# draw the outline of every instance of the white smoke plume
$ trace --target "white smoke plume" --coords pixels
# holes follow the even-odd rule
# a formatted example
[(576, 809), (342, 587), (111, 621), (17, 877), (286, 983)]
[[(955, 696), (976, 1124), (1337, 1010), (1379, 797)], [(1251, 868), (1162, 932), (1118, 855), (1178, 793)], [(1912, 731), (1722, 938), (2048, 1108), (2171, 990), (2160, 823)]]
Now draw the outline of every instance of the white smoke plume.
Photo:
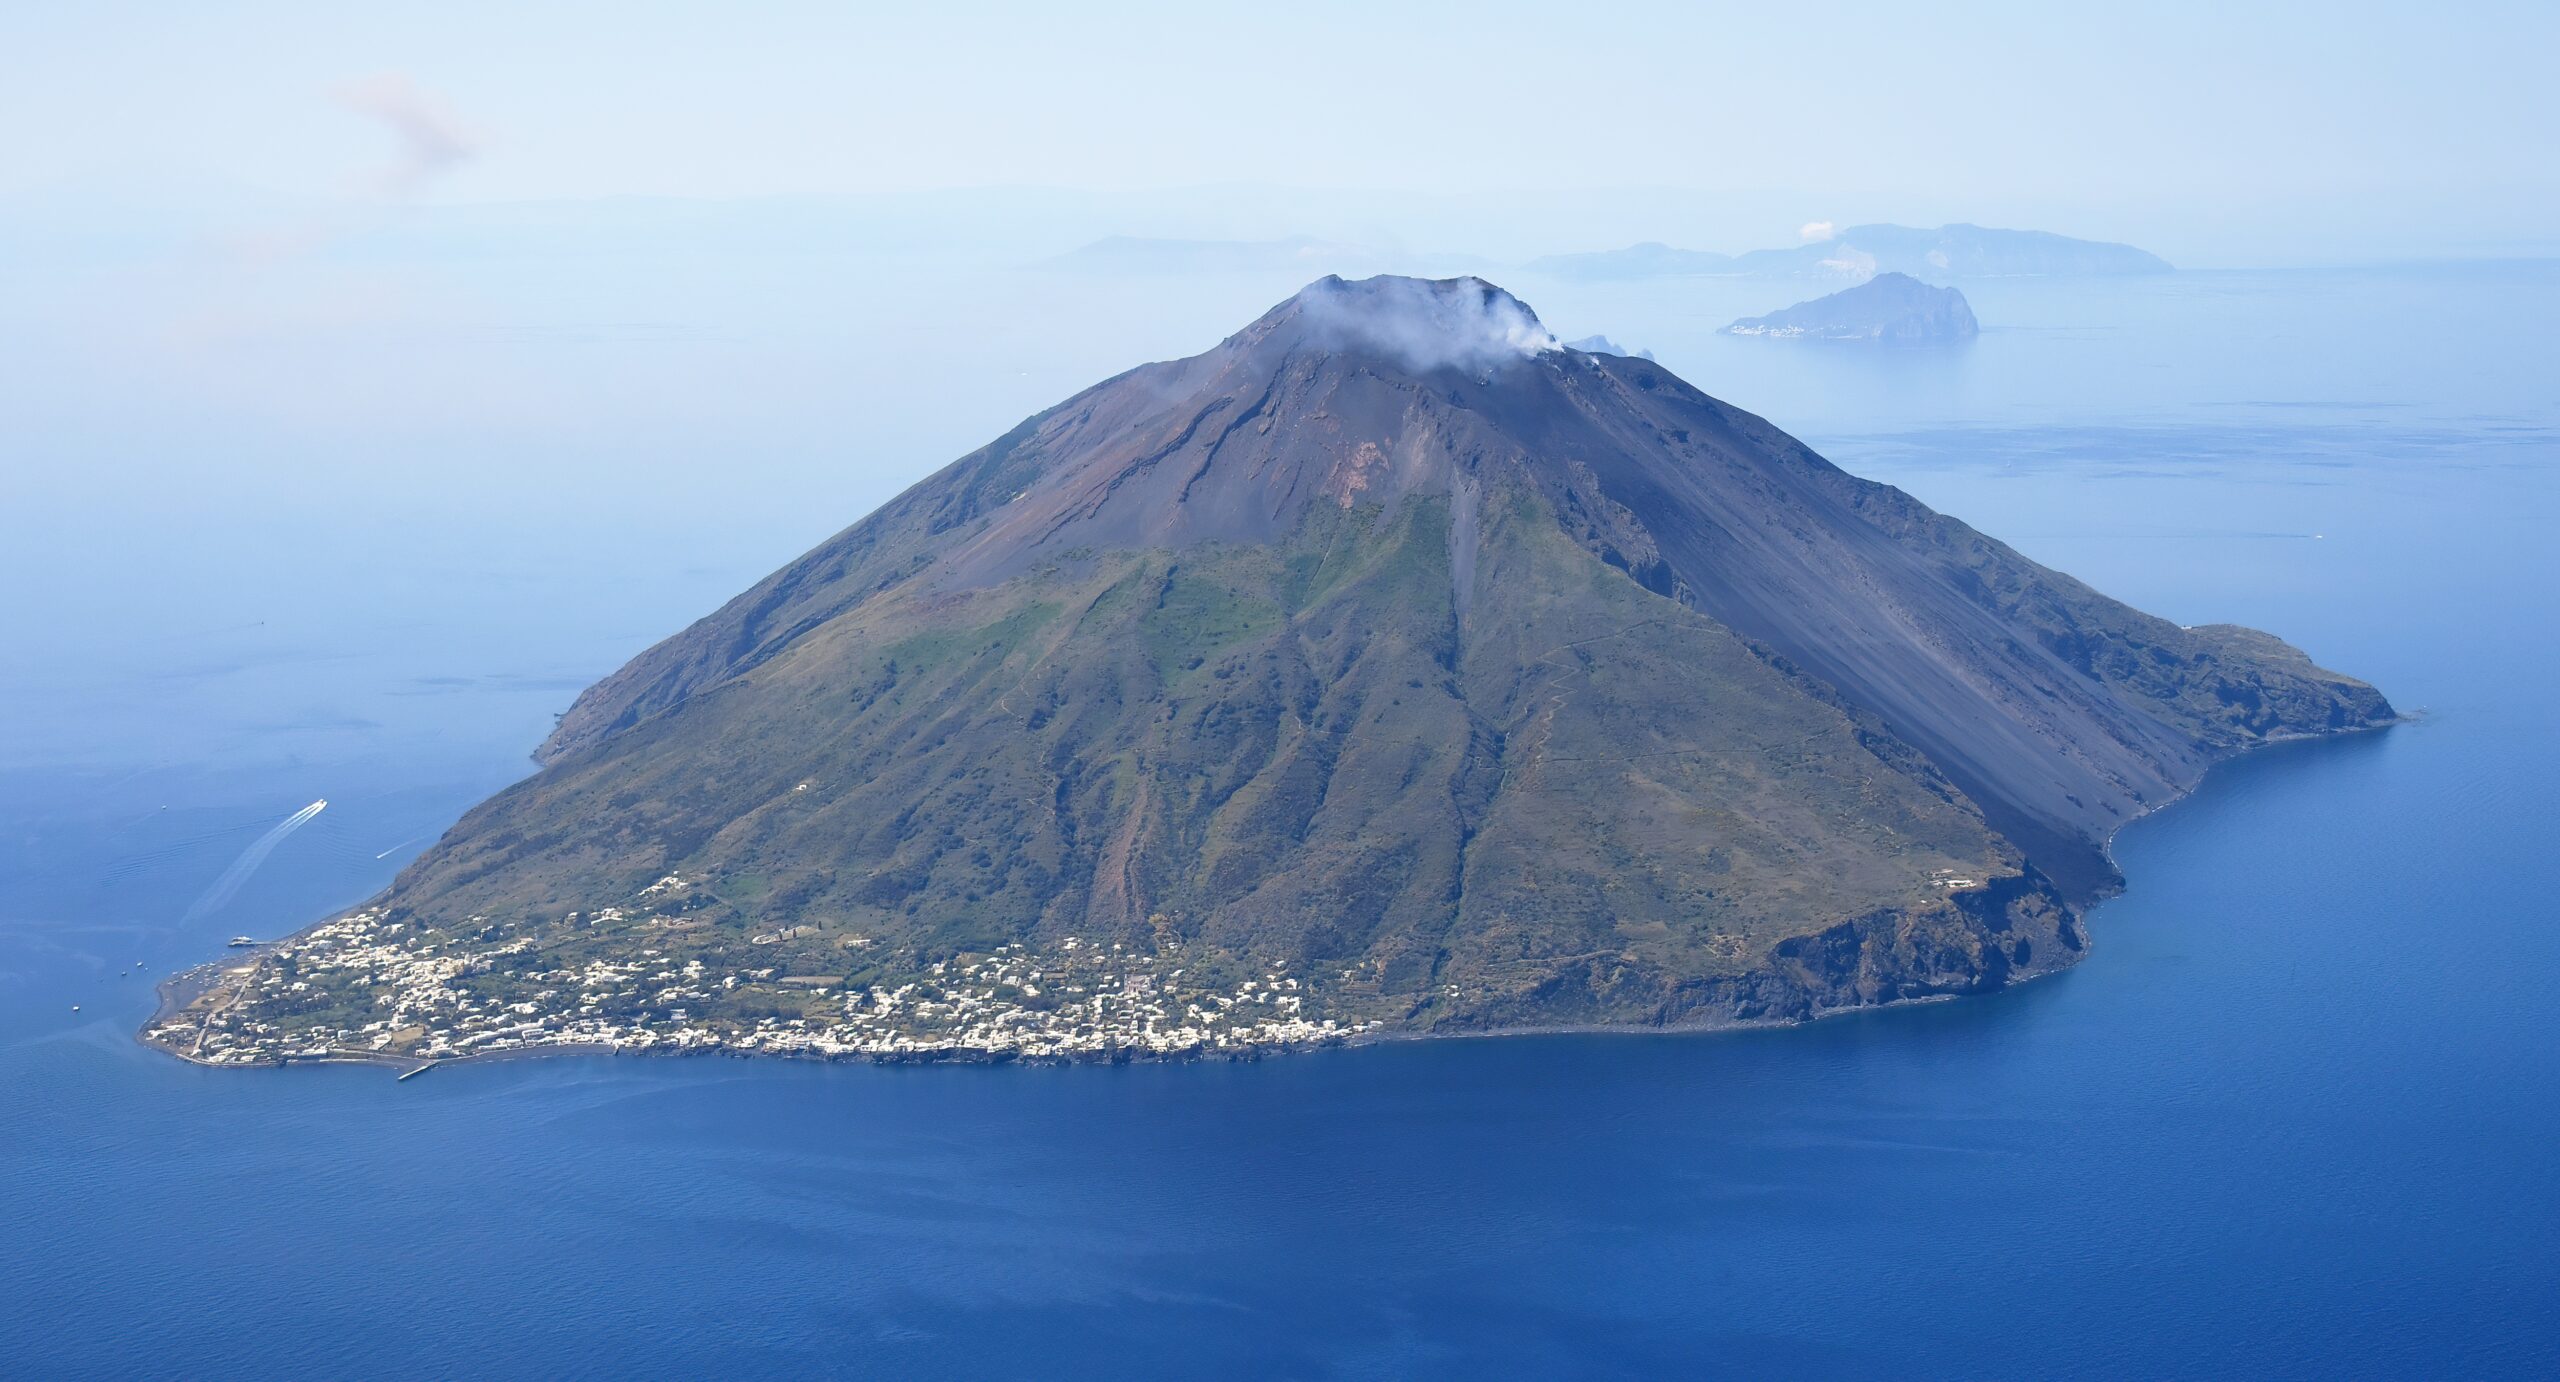
[(204, 894), (200, 895), (184, 914), (182, 921), (192, 922), (221, 908), (285, 838), (324, 810), (328, 803), (324, 799), (315, 801), (278, 824), (249, 845)]
[(1806, 243), (1826, 242), (1836, 237), (1836, 228), (1833, 222), (1826, 220), (1815, 220), (1804, 224), (1799, 231), (1800, 239)]
[(1525, 304), (1494, 285), (1473, 277), (1442, 280), (1381, 276), (1357, 281), (1325, 278), (1299, 294), (1300, 318), (1319, 345), (1377, 350), (1418, 373), (1447, 366), (1475, 372), (1560, 349), (1560, 343)]
[(1827, 273), (1860, 281), (1873, 277), (1877, 270), (1878, 262), (1873, 254), (1847, 246), (1836, 254), (1819, 261), (1819, 267)]

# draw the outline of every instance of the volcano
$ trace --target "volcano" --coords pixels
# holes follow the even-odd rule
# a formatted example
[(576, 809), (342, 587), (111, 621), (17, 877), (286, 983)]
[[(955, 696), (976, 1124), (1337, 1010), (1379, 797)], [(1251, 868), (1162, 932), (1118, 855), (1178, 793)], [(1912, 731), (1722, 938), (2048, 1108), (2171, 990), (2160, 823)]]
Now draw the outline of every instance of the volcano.
[(941, 471), (580, 695), (540, 752), (541, 771), (472, 811), (367, 907), (307, 932), (164, 1019), (160, 1038), (216, 1060), (316, 1052), (435, 1056), (561, 1043), (881, 1054), (1060, 1054), (1237, 1049), (1358, 1034), (1781, 1022), (1872, 1003), (1994, 988), (2077, 960), (2086, 905), (2119, 885), (2104, 844), (2121, 823), (2185, 793), (2214, 761), (2268, 741), (2388, 723), (2386, 699), (2263, 632), (2178, 626), (2119, 604), (1891, 488), (1850, 476), (1766, 422), (1707, 396), (1652, 361), (1562, 348), (1524, 304), (1482, 280), (1323, 279), (1200, 356), (1137, 368), (1071, 397)]

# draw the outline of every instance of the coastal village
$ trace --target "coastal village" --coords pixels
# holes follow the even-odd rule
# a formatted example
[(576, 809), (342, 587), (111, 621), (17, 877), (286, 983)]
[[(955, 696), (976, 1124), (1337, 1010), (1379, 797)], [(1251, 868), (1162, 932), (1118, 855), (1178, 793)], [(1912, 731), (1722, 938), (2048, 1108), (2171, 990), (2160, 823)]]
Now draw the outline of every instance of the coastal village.
[(1037, 953), (1019, 942), (901, 967), (895, 978), (814, 972), (813, 957), (849, 972), (873, 942), (806, 924), (755, 933), (744, 940), (757, 962), (727, 968), (645, 947), (630, 962), (583, 956), (579, 940), (642, 930), (686, 931), (701, 924), (645, 908), (686, 888), (674, 875), (644, 890), (633, 906), (573, 915), (559, 933), (505, 937), (479, 917), (459, 936), (366, 908), (332, 920), (275, 946), (181, 976), (145, 1037), (202, 1064), (241, 1065), (306, 1060), (434, 1061), (542, 1049), (648, 1052), (725, 1051), (846, 1059), (1077, 1060), (1246, 1054), (1335, 1043), (1379, 1025), (1311, 1016), (1307, 987), (1281, 963), (1239, 977), (1119, 944), (1069, 937)]

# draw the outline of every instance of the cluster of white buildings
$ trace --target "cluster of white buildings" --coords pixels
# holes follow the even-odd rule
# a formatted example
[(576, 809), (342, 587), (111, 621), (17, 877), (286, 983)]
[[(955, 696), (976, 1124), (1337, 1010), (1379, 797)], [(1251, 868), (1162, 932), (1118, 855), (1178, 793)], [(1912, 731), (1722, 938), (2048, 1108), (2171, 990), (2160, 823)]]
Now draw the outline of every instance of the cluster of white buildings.
[[(1070, 939), (1043, 954), (1012, 943), (990, 954), (937, 963), (905, 982), (849, 988), (841, 976), (781, 975), (774, 966), (711, 974), (702, 961), (642, 948), (629, 962), (595, 958), (558, 968), (492, 965), (539, 948), (531, 937), (489, 944), (430, 934), (365, 910), (315, 928), (277, 952), (222, 972), (204, 994), (151, 1033), (160, 1043), (208, 1064), (247, 1064), (292, 1059), (390, 1057), (433, 1059), (561, 1047), (630, 1051), (728, 1050), (825, 1057), (1054, 1059), (1237, 1053), (1335, 1042), (1378, 1025), (1309, 1018), (1302, 982), (1275, 964), (1256, 977), (1213, 987), (1176, 959)], [(589, 926), (633, 921), (622, 909), (606, 908), (585, 918)]]

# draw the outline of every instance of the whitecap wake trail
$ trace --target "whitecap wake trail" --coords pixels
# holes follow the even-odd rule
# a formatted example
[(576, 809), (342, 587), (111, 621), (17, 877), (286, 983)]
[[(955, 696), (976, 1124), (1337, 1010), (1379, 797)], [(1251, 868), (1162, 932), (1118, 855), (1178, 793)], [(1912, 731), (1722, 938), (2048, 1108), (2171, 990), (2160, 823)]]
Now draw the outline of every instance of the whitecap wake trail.
[(325, 799), (315, 801), (277, 824), (250, 844), (215, 881), (186, 911), (181, 922), (192, 922), (217, 910), (225, 904), (286, 837), (322, 812), (329, 805)]

